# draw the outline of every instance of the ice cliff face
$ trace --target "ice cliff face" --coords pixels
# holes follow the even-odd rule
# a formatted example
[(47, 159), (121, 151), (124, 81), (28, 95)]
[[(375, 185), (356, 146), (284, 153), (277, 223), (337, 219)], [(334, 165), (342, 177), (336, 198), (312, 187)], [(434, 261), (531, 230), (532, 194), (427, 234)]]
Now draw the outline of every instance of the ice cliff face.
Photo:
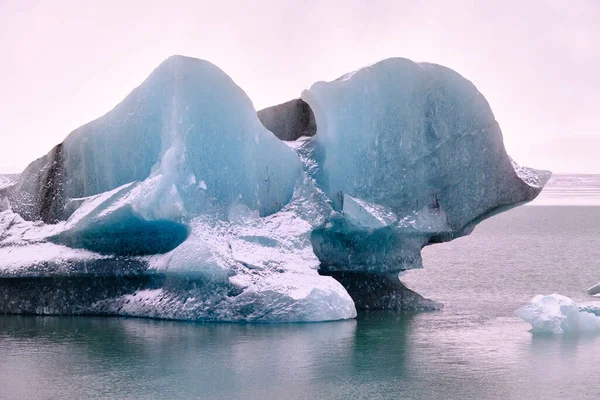
[[(331, 82), (318, 82), (299, 99), (256, 113), (246, 94), (222, 71), (206, 61), (177, 56), (165, 61), (115, 109), (72, 133), (45, 156), (31, 163), (19, 177), (0, 180), (0, 312), (52, 314), (112, 314), (200, 320), (243, 321), (320, 321), (355, 317), (356, 308), (430, 309), (437, 305), (406, 289), (397, 278), (398, 271), (421, 267), (421, 247), (468, 234), (480, 220), (536, 197), (549, 177), (549, 173), (519, 167), (505, 154), (501, 132), (485, 99), (471, 83), (447, 68), (400, 59), (386, 60)], [(314, 138), (298, 138), (299, 134), (315, 134)]]

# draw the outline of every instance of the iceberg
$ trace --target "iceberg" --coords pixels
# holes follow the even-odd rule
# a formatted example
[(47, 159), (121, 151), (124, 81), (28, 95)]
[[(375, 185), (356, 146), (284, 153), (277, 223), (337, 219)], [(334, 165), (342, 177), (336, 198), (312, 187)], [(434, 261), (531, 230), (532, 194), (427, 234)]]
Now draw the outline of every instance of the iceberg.
[(505, 153), (501, 131), (486, 100), (471, 83), (452, 70), (433, 64), (420, 64), (401, 58), (388, 59), (329, 82), (316, 82), (301, 98), (257, 112), (248, 97), (223, 71), (207, 61), (175, 55), (159, 65), (145, 81), (110, 112), (72, 132), (63, 142), (27, 167), (20, 175), (0, 178), (0, 313), (121, 315), (207, 321), (301, 322), (355, 318), (357, 309), (435, 309), (442, 306), (407, 289), (398, 278), (401, 271), (422, 267), (421, 248), (469, 234), (479, 221), (537, 197), (551, 173), (517, 166)]
[(104, 116), (76, 130), (46, 155), (27, 166), (9, 196), (14, 210), (26, 219), (53, 223), (66, 219), (65, 207), (67, 200), (93, 196), (132, 182), (145, 182), (136, 201), (145, 214), (163, 215), (172, 219), (211, 207), (227, 206), (238, 201), (267, 215), (280, 209), (292, 196), (296, 176), (300, 170), (300, 162), (292, 151), (261, 125), (248, 96), (223, 72), (209, 62), (180, 56), (167, 59), (136, 89), (122, 102)]
[(600, 302), (592, 302), (577, 304), (570, 298), (557, 294), (550, 295), (538, 295), (533, 298), (530, 303), (518, 309), (515, 313), (518, 317), (531, 324), (533, 332), (559, 334), (581, 332), (600, 332)]
[(596, 295), (600, 294), (600, 283), (597, 284), (591, 287), (587, 290), (588, 294), (592, 295)]
[(401, 58), (392, 58), (345, 75), (331, 82), (318, 82), (302, 93), (302, 98), (313, 110), (318, 132), (306, 150), (306, 158), (312, 160), (312, 177), (327, 195), (337, 213), (324, 225), (312, 231), (313, 248), (321, 263), (321, 272), (327, 274), (354, 272), (373, 275), (392, 277), (405, 270), (422, 267), (421, 250), (424, 246), (447, 241), (469, 234), (480, 221), (535, 198), (552, 174), (518, 166), (506, 153), (500, 128), (486, 100), (473, 84), (452, 70), (435, 64), (417, 63)]

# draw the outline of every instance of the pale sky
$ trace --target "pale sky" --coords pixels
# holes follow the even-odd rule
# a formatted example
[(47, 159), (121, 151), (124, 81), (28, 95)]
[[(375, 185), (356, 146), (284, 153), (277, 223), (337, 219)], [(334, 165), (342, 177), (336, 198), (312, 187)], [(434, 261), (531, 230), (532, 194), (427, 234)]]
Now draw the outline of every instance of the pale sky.
[(488, 100), (502, 128), (508, 153), (521, 164), (561, 172), (600, 172), (600, 0), (501, 0), (495, 1), (445, 0), (241, 1), (128, 1), (0, 0), (0, 173), (17, 172), (65, 138), (73, 129), (108, 112), (134, 88), (166, 57), (177, 54), (206, 59), (223, 69), (249, 96), (257, 109), (295, 98), (315, 81), (335, 79), (344, 73), (388, 57), (398, 56), (446, 65), (473, 82)]

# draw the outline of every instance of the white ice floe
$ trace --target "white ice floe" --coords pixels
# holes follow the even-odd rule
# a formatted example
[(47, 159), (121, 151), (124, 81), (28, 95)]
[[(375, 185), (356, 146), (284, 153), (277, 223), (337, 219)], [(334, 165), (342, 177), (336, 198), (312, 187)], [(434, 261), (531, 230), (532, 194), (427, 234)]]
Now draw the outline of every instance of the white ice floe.
[(593, 302), (577, 304), (570, 298), (557, 294), (550, 295), (538, 295), (533, 298), (530, 303), (520, 308), (515, 312), (518, 317), (531, 324), (533, 332), (541, 332), (559, 334), (578, 332), (600, 332), (600, 302)]

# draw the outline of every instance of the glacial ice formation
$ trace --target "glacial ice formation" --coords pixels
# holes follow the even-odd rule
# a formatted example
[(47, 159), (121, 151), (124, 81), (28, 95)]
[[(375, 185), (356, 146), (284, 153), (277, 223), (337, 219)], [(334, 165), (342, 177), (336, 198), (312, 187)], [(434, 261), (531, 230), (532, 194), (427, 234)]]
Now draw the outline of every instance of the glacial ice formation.
[(18, 177), (0, 178), (0, 313), (129, 315), (194, 320), (285, 322), (354, 318), (357, 309), (425, 309), (439, 306), (404, 287), (397, 274), (405, 269), (421, 268), (421, 247), (467, 235), (481, 220), (536, 197), (549, 177), (548, 172), (519, 167), (505, 153), (501, 132), (485, 99), (471, 83), (447, 68), (397, 58), (386, 60), (331, 82), (317, 82), (301, 98), (257, 113), (248, 97), (223, 71), (206, 61), (177, 56), (167, 59), (114, 110), (75, 131), (46, 155), (30, 164)]
[(21, 175), (10, 197), (15, 211), (27, 219), (55, 222), (65, 219), (65, 206), (68, 201), (100, 194), (126, 184), (144, 181), (132, 203), (141, 213), (151, 217), (173, 219), (231, 205), (237, 202), (243, 203), (265, 215), (278, 211), (292, 196), (296, 177), (300, 171), (300, 163), (293, 151), (269, 132), (259, 121), (249, 98), (225, 73), (207, 61), (181, 57), (171, 57), (162, 63), (146, 80), (115, 108), (104, 116), (76, 130), (48, 154), (29, 165)]
[(518, 317), (531, 324), (533, 332), (559, 334), (579, 332), (600, 332), (600, 302), (576, 303), (570, 298), (557, 294), (550, 295), (538, 295), (533, 298), (529, 304), (522, 307), (515, 312)]
[(316, 83), (301, 95), (314, 111), (318, 132), (315, 138), (313, 155), (317, 166), (314, 178), (330, 199), (340, 218), (332, 219), (330, 227), (321, 227), (313, 232), (313, 246), (322, 263), (329, 269), (391, 273), (421, 266), (420, 250), (424, 245), (447, 241), (470, 233), (477, 223), (493, 214), (535, 198), (549, 178), (549, 173), (519, 167), (506, 155), (500, 129), (486, 100), (471, 83), (450, 69), (434, 64), (418, 64), (406, 59), (391, 58), (344, 76), (334, 81)]

